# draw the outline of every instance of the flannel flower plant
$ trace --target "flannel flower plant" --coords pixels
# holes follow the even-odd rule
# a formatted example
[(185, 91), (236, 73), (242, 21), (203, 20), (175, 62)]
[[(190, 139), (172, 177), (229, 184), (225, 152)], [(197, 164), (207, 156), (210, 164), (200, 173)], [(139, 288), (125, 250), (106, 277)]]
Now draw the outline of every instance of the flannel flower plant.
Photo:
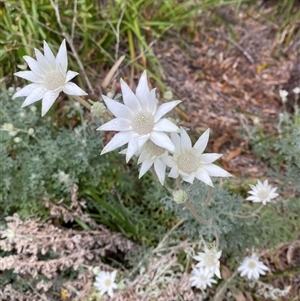
[(46, 114), (62, 91), (67, 94), (75, 96), (86, 95), (88, 94), (74, 83), (69, 81), (79, 74), (73, 71), (67, 71), (68, 66), (68, 62), (66, 44), (65, 40), (63, 40), (56, 57), (55, 57), (48, 44), (44, 40), (44, 55), (37, 49), (35, 49), (36, 60), (28, 56), (23, 56), (31, 71), (20, 71), (14, 74), (17, 76), (23, 78), (32, 82), (32, 83), (24, 87), (13, 95), (13, 99), (19, 97), (26, 97), (22, 105), (24, 107), (29, 105), (42, 99), (42, 117)]
[[(209, 206), (212, 196), (213, 183), (211, 177), (231, 177), (230, 173), (213, 163), (223, 155), (215, 153), (203, 153), (207, 146), (209, 138), (209, 128), (202, 134), (193, 146), (188, 133), (163, 116), (169, 112), (181, 102), (177, 100), (168, 102), (157, 106), (156, 89), (149, 90), (146, 71), (144, 71), (138, 83), (135, 94), (121, 78), (121, 86), (123, 103), (103, 95), (104, 102), (115, 118), (100, 126), (97, 130), (118, 132), (104, 148), (101, 153), (102, 155), (127, 145), (120, 153), (126, 154), (126, 163), (136, 154), (140, 168), (139, 176), (140, 178), (153, 166), (155, 172), (161, 185), (165, 186), (172, 195), (175, 203), (179, 206), (185, 206), (200, 224), (211, 226), (211, 220), (206, 220), (199, 215), (189, 200), (189, 190), (196, 179), (209, 186), (206, 200), (201, 203), (202, 208)], [(105, 107), (97, 101), (91, 106), (78, 96), (86, 94), (83, 90), (71, 81), (78, 73), (71, 71), (67, 71), (68, 65), (66, 43), (64, 39), (55, 57), (48, 44), (44, 41), (44, 54), (35, 48), (36, 60), (28, 56), (23, 56), (31, 71), (21, 71), (14, 74), (32, 82), (14, 94), (13, 98), (26, 97), (22, 105), (24, 107), (42, 99), (42, 117), (47, 113), (61, 92), (71, 95), (82, 104), (92, 111), (95, 117), (102, 116)], [(219, 248), (219, 238), (216, 230), (216, 243), (210, 250), (205, 244), (204, 251), (193, 257), (198, 262), (191, 273), (190, 279), (191, 285), (202, 290), (217, 282), (213, 278), (214, 274), (221, 279), (220, 266), (220, 259), (222, 252)], [(249, 185), (252, 189), (247, 200), (255, 202), (260, 202), (264, 205), (279, 195), (275, 189), (265, 180), (262, 184), (259, 180), (257, 185)], [(258, 279), (260, 274), (264, 275), (268, 268), (254, 255), (245, 259), (238, 269), (242, 277)], [(100, 292), (101, 297), (106, 293), (113, 298), (113, 290), (117, 288), (115, 281), (117, 271), (111, 272), (102, 272), (97, 275), (94, 285)], [(166, 185), (165, 178), (167, 168), (171, 168), (167, 176), (176, 179), (173, 189)], [(13, 132), (13, 125), (6, 124), (2, 126), (2, 131)], [(182, 181), (191, 184), (187, 190)], [(214, 210), (214, 203), (206, 210)], [(288, 96), (281, 92), (281, 97)], [(250, 219), (255, 215), (249, 214)]]

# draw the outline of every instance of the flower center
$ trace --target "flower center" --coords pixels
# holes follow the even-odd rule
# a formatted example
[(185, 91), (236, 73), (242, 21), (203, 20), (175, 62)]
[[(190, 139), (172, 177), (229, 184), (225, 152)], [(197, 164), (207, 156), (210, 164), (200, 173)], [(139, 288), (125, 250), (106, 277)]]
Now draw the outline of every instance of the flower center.
[(269, 191), (264, 189), (261, 190), (257, 193), (259, 194), (257, 194), (260, 199), (263, 200), (267, 199), (269, 196)]
[(216, 265), (216, 256), (212, 254), (207, 254), (206, 256), (205, 254), (204, 261), (206, 266), (208, 267), (212, 267)]
[(155, 144), (150, 140), (149, 139), (146, 143), (146, 147), (147, 151), (151, 156), (158, 157), (162, 155), (166, 150), (163, 148)]
[(251, 269), (255, 269), (256, 267), (257, 266), (255, 261), (249, 261), (248, 264), (248, 268)]
[(104, 284), (106, 287), (110, 287), (111, 285), (111, 279), (107, 278), (106, 280), (105, 278)]
[(137, 113), (136, 113), (133, 118), (132, 121), (132, 128), (136, 133), (140, 135), (144, 135), (148, 134), (153, 130), (154, 124), (154, 118), (150, 112), (145, 111), (141, 111)]
[(46, 75), (44, 79), (44, 87), (48, 90), (56, 90), (56, 89), (65, 85), (65, 80), (66, 80), (65, 76), (61, 71), (57, 70), (53, 70)]
[(179, 169), (187, 174), (192, 174), (190, 173), (196, 172), (199, 167), (200, 163), (200, 159), (195, 153), (191, 152), (185, 152), (181, 154), (180, 154), (177, 159), (177, 164)]
[(205, 275), (200, 275), (199, 278), (200, 281), (205, 282), (207, 281), (207, 279)]

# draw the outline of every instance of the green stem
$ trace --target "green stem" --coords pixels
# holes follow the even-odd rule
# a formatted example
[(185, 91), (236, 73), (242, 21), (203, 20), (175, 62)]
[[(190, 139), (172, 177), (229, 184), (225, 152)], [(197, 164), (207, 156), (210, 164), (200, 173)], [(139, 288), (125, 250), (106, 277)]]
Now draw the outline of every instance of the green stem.
[(204, 202), (203, 205), (203, 206), (207, 207), (206, 206), (210, 204), (211, 199), (212, 195), (212, 187), (210, 186), (209, 185), (208, 190), (207, 197)]
[(187, 201), (184, 204), (190, 211), (192, 213), (196, 220), (197, 220), (201, 223), (205, 225), (209, 225), (211, 224), (211, 220), (208, 220), (208, 221), (199, 216), (198, 214), (193, 207), (192, 204)]
[(252, 214), (247, 215), (229, 214), (232, 216), (246, 219), (248, 218), (255, 217), (260, 211), (264, 206), (264, 204), (261, 205), (261, 206), (251, 213)]

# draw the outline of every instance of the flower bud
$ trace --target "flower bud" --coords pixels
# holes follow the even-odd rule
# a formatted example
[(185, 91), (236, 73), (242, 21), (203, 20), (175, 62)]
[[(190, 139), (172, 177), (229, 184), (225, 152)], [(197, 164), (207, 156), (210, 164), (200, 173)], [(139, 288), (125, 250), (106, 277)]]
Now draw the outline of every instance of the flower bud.
[(28, 134), (31, 135), (35, 134), (34, 133), (34, 129), (33, 128), (29, 128), (28, 130)]
[(106, 108), (103, 103), (98, 102), (94, 102), (92, 105), (91, 110), (92, 114), (96, 117), (100, 118), (103, 117), (103, 116), (106, 112)]
[(19, 137), (15, 137), (14, 140), (15, 143), (19, 143), (23, 140)]
[(181, 190), (174, 191), (172, 194), (174, 202), (178, 204), (184, 203), (188, 200), (188, 196), (186, 192), (185, 191), (181, 189)]

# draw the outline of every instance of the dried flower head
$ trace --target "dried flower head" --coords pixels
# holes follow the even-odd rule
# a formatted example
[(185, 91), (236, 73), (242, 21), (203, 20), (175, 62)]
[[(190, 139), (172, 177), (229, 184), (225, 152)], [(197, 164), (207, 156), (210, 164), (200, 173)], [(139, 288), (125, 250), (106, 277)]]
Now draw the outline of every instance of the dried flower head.
[(29, 105), (41, 99), (42, 99), (42, 117), (46, 114), (62, 91), (67, 94), (72, 95), (84, 95), (88, 94), (75, 84), (69, 81), (79, 73), (71, 71), (67, 71), (68, 63), (66, 44), (65, 40), (63, 40), (56, 57), (55, 57), (48, 44), (44, 40), (44, 56), (39, 50), (35, 49), (36, 60), (28, 56), (23, 57), (31, 70), (32, 71), (21, 71), (14, 74), (17, 76), (23, 78), (32, 82), (32, 83), (24, 87), (13, 95), (13, 99), (19, 97), (25, 96), (26, 98), (22, 105), (24, 107)]
[(108, 108), (116, 118), (100, 126), (97, 130), (106, 131), (119, 131), (104, 148), (101, 153), (102, 154), (112, 151), (128, 143), (128, 147), (126, 153), (126, 161), (128, 162), (132, 156), (138, 152), (141, 148), (149, 139), (155, 144), (170, 151), (174, 151), (174, 146), (168, 135), (164, 132), (175, 132), (179, 129), (175, 124), (162, 116), (174, 108), (181, 101), (174, 101), (162, 104), (157, 108), (155, 93), (155, 89), (149, 90), (147, 79), (146, 71), (144, 71), (141, 77), (136, 90), (136, 94), (134, 94), (127, 84), (121, 78), (121, 86), (124, 104), (109, 98), (103, 95), (103, 98)]

